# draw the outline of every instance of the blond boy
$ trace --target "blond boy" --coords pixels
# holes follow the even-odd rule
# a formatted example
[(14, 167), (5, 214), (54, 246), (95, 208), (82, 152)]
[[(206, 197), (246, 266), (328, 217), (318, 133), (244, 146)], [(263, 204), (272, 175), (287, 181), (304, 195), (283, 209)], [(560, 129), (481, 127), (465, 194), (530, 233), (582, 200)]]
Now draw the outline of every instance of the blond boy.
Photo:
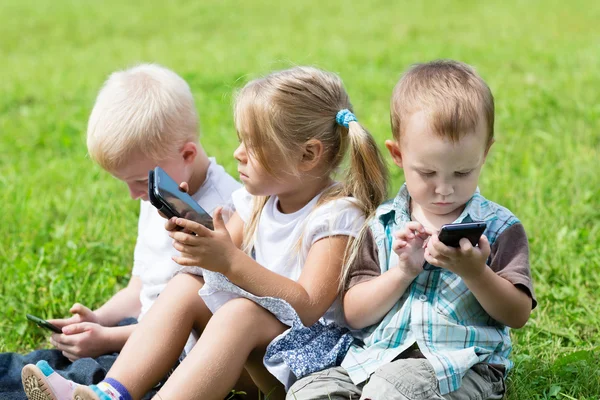
[[(385, 143), (396, 165), (403, 169), (406, 182), (395, 198), (379, 207), (371, 226), (377, 245), (381, 276), (358, 283), (348, 290), (344, 298), (345, 317), (353, 328), (364, 329), (340, 366), (299, 380), (290, 390), (288, 399), (369, 399), (373, 400), (418, 399), (501, 399), (505, 391), (504, 379), (512, 364), (508, 358), (511, 348), (509, 328), (522, 328), (536, 304), (529, 267), (527, 238), (520, 222), (509, 210), (484, 198), (477, 187), (481, 170), (493, 141), (494, 101), (488, 86), (470, 66), (456, 61), (437, 61), (414, 66), (405, 73), (394, 90), (391, 106), (393, 139)], [(463, 237), (458, 248), (448, 247), (439, 240), (437, 234), (443, 224), (485, 220), (487, 228), (476, 247)]]
[[(60, 374), (79, 384), (92, 384), (101, 381), (121, 350), (136, 325), (119, 326), (120, 321), (131, 318), (141, 320), (170, 279), (181, 268), (172, 259), (177, 253), (164, 227), (165, 221), (148, 201), (148, 171), (159, 165), (177, 182), (188, 182), (189, 192), (199, 205), (210, 212), (219, 206), (230, 204), (230, 195), (241, 186), (212, 158), (207, 157), (199, 141), (198, 119), (192, 94), (186, 82), (174, 72), (158, 65), (144, 64), (127, 70), (112, 73), (99, 93), (88, 123), (87, 144), (90, 157), (104, 169), (127, 185), (132, 199), (141, 199), (137, 240), (135, 248), (132, 276), (128, 286), (117, 293), (103, 305), (94, 311), (80, 304), (75, 304), (71, 309), (72, 317), (50, 321), (64, 330), (62, 334), (53, 334), (51, 340), (56, 349), (50, 353), (46, 352), (39, 357), (25, 356), (23, 361), (31, 363), (43, 360), (38, 366), (29, 365), (23, 369), (23, 385), (29, 397), (52, 399), (63, 397), (66, 383), (51, 368), (63, 369)], [(186, 348), (190, 349), (195, 340), (191, 336)], [(66, 366), (65, 357), (74, 363)], [(34, 397), (37, 390), (41, 396)]]

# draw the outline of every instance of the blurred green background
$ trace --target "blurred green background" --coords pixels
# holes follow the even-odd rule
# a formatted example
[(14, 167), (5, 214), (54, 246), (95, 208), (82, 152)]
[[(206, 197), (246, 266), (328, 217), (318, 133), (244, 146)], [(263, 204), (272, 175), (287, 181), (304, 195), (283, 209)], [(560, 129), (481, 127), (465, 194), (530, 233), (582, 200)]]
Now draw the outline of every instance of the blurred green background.
[[(231, 112), (232, 92), (250, 79), (278, 69), (307, 63), (341, 74), (360, 120), (376, 137), (381, 146), (389, 136), (389, 96), (400, 75), (412, 63), (451, 57), (474, 65), (491, 87), (496, 99), (496, 141), (479, 183), (484, 196), (510, 208), (523, 222), (530, 238), (532, 271), (539, 304), (526, 327), (513, 333), (515, 370), (509, 378), (509, 399), (598, 399), (600, 391), (600, 215), (600, 2), (587, 1), (510, 1), (498, 2), (460, 1), (305, 1), (276, 3), (268, 1), (147, 1), (136, 4), (114, 1), (57, 0), (52, 2), (0, 0), (0, 241), (0, 351), (25, 351), (49, 346), (45, 333), (25, 321), (26, 311), (44, 317), (64, 317), (75, 300), (96, 308), (129, 281), (139, 204), (129, 199), (127, 187), (93, 164), (86, 155), (85, 138), (87, 118), (99, 88), (110, 72), (144, 62), (156, 62), (175, 70), (187, 80), (193, 91), (201, 121), (203, 147), (233, 174), (237, 173), (232, 153), (237, 143)], [(389, 162), (393, 179), (390, 197), (402, 183), (402, 173)]]

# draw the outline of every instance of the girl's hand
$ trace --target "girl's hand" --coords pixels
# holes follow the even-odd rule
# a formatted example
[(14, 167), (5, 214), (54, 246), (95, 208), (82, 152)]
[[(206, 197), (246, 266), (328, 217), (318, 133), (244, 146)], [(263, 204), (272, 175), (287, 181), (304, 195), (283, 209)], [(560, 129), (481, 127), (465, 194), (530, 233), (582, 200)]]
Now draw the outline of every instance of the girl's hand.
[(423, 270), (423, 265), (425, 261), (424, 254), (424, 248), (431, 234), (420, 222), (412, 221), (406, 224), (404, 228), (394, 233), (394, 239), (392, 245), (392, 249), (399, 257), (399, 267), (406, 276), (412, 280)]
[(460, 239), (460, 247), (456, 248), (447, 246), (440, 241), (436, 232), (431, 238), (427, 244), (425, 252), (425, 259), (431, 264), (452, 271), (464, 279), (474, 279), (486, 269), (486, 262), (490, 254), (491, 250), (489, 242), (486, 236), (482, 235), (479, 240), (478, 246), (473, 246), (468, 239), (464, 238)]
[(172, 257), (175, 262), (183, 266), (198, 266), (213, 271), (222, 273), (226, 275), (231, 265), (231, 260), (233, 255), (238, 249), (234, 244), (226, 228), (222, 215), (222, 206), (214, 212), (214, 231), (209, 229), (194, 221), (178, 218), (174, 221), (177, 226), (184, 228), (185, 231), (170, 231), (168, 235), (174, 239), (173, 247), (182, 254), (181, 255)]

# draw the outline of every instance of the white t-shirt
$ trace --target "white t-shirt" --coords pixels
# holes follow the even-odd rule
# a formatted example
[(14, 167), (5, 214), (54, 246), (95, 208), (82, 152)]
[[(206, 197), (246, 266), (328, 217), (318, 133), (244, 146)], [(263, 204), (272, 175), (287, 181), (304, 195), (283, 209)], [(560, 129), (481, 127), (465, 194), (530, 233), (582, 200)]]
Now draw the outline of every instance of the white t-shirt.
[[(315, 208), (320, 193), (301, 209), (293, 213), (285, 214), (278, 210), (278, 198), (274, 196), (270, 197), (262, 211), (258, 225), (254, 245), (254, 255), (257, 262), (270, 270), (293, 280), (298, 280), (311, 247), (314, 243), (323, 238), (338, 235), (357, 237), (365, 221), (365, 216), (355, 204), (356, 200), (349, 197), (333, 200)], [(223, 290), (213, 285), (207, 280), (200, 293), (207, 306), (213, 313), (230, 299), (240, 297), (241, 294), (231, 290)], [(243, 188), (233, 193), (232, 200), (237, 213), (246, 224), (251, 218), (253, 196)], [(338, 305), (334, 304), (323, 318), (327, 320), (338, 320), (336, 309)], [(276, 315), (283, 323), (289, 323), (285, 317)]]
[[(165, 219), (160, 216), (156, 208), (147, 201), (141, 201), (141, 206), (138, 225), (138, 235), (134, 253), (134, 263), (132, 275), (140, 278), (142, 282), (140, 297), (142, 307), (138, 320), (144, 316), (170, 280), (182, 267), (173, 261), (171, 257), (180, 253), (173, 248), (173, 242), (164, 227)], [(218, 164), (214, 158), (210, 158), (210, 162), (207, 172), (206, 180), (196, 193), (192, 195), (201, 207), (211, 214), (219, 206), (231, 206), (231, 196), (234, 191), (240, 188), (241, 184), (233, 178)]]

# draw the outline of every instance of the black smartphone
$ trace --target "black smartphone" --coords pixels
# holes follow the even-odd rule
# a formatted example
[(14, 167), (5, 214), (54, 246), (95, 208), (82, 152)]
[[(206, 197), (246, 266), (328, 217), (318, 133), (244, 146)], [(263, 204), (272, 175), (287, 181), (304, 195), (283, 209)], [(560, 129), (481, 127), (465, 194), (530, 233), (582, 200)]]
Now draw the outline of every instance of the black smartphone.
[(481, 236), (485, 230), (487, 225), (486, 222), (471, 222), (467, 223), (460, 223), (443, 225), (438, 236), (439, 240), (447, 246), (452, 247), (460, 247), (460, 239), (467, 238), (473, 246), (477, 245)]
[(150, 203), (168, 218), (176, 217), (183, 218), (197, 222), (210, 229), (214, 229), (212, 217), (187, 193), (181, 191), (178, 184), (160, 167), (157, 167), (153, 170), (149, 170), (148, 189)]
[(50, 330), (55, 333), (62, 333), (62, 330), (56, 326), (47, 321), (37, 317), (30, 314), (26, 314), (26, 318), (31, 321), (35, 323), (39, 326), (46, 329)]

